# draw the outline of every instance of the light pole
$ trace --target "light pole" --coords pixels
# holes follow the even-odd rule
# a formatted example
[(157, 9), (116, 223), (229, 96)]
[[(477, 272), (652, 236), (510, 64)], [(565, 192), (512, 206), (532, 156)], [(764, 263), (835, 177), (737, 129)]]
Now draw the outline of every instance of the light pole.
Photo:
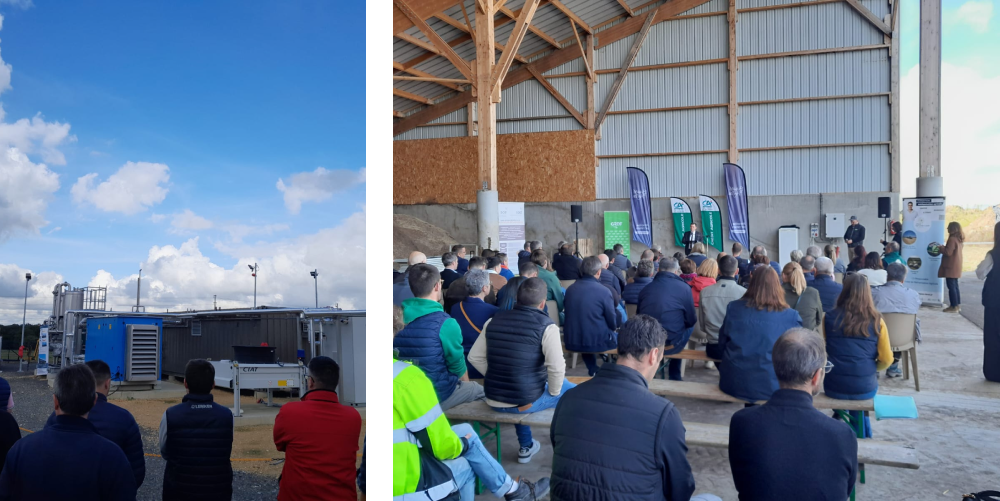
[(255, 310), (256, 307), (256, 296), (257, 286), (256, 288), (257, 282), (257, 271), (260, 269), (256, 263), (253, 265), (248, 265), (248, 266), (252, 272), (252, 276), (254, 277), (254, 301), (253, 306)]
[(318, 273), (317, 269), (312, 270), (310, 274), (314, 279), (315, 301), (315, 307), (318, 308)]
[[(22, 333), (20, 346), (23, 347), (24, 343), (25, 332), (26, 312), (26, 305), (28, 293), (28, 285), (32, 277), (30, 272), (26, 274), (26, 278), (25, 297), (23, 314), (22, 323)], [(19, 359), (19, 372), (23, 372), (23, 354)]]

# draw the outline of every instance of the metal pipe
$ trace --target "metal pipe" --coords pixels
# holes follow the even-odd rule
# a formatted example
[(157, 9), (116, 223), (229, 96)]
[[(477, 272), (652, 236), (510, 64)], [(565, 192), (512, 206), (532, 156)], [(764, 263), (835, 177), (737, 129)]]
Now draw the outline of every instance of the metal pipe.
[(88, 310), (67, 310), (67, 314), (72, 313), (89, 314), (102, 317), (133, 316), (174, 317), (192, 317), (235, 314), (293, 313), (305, 315), (307, 317), (343, 316), (362, 316), (366, 315), (366, 310), (344, 310), (329, 307), (316, 309), (300, 308), (247, 309), (241, 310), (196, 311), (188, 312), (163, 312), (159, 313), (151, 312), (142, 312), (132, 313), (124, 312), (113, 314), (104, 311)]
[[(28, 284), (30, 283), (31, 275), (30, 273), (26, 273), (26, 281), (24, 301), (24, 305), (22, 323), (22, 330), (21, 341), (20, 345), (23, 349), (25, 333), (26, 317), (26, 305), (28, 293)], [(19, 354), (19, 368), (18, 372), (23, 372), (23, 354)]]

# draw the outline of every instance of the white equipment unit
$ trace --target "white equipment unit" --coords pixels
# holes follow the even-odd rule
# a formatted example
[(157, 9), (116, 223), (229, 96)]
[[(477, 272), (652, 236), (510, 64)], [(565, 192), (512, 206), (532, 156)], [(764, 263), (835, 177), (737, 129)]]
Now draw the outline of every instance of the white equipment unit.
[(160, 348), (159, 326), (155, 325), (127, 324), (126, 371), (125, 380), (130, 382), (139, 381), (150, 381), (154, 382), (159, 379), (160, 371), (159, 363), (160, 359), (159, 346)]
[(229, 388), (234, 391), (234, 406), (232, 410), (235, 417), (241, 416), (239, 393), (241, 389), (266, 390), (268, 398), (267, 406), (275, 406), (272, 402), (272, 389), (288, 390), (305, 388), (306, 367), (298, 363), (276, 364), (242, 364), (238, 362), (227, 360), (211, 362), (215, 369), (215, 383), (217, 387)]
[(782, 268), (786, 264), (791, 261), (790, 253), (799, 248), (798, 238), (799, 228), (796, 226), (783, 226), (778, 229), (779, 245), (779, 254), (777, 262), (779, 262)]
[(845, 214), (841, 213), (829, 213), (824, 215), (826, 216), (825, 224), (825, 238), (834, 238), (838, 239), (843, 238), (846, 230), (845, 223)]

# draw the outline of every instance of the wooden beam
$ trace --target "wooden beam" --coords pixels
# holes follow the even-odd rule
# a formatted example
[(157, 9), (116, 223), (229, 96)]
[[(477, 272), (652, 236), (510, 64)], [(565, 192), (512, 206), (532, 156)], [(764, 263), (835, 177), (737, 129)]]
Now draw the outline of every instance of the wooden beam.
[(603, 47), (640, 31), (641, 27), (646, 22), (646, 16), (651, 15), (656, 16), (652, 24), (656, 24), (673, 19), (682, 13), (708, 2), (704, 0), (672, 0), (663, 4), (656, 9), (645, 14), (634, 17), (614, 26), (608, 28), (600, 33), (598, 48)]
[(894, 32), (896, 31), (897, 22), (899, 14), (898, 15), (900, 0), (893, 0), (892, 12), (892, 16), (890, 29)]
[(435, 103), (432, 99), (422, 96), (408, 92), (404, 91), (394, 87), (393, 90), (393, 95), (394, 95), (417, 102), (429, 105), (433, 105)]
[(856, 46), (842, 47), (823, 49), (817, 49), (796, 51), (738, 56), (739, 61), (749, 60), (778, 58), (808, 55), (859, 51), (879, 49), (889, 49), (891, 44), (875, 44), (877, 45)]
[(599, 130), (608, 112), (612, 106), (624, 82), (628, 72), (628, 69), (634, 61), (652, 25), (655, 18), (655, 11), (647, 14), (644, 23), (632, 45), (628, 54), (602, 106), (595, 123), (595, 128)]
[(424, 41), (412, 36), (408, 35), (404, 33), (401, 33), (394, 36), (399, 39), (400, 39), (434, 54), (438, 55), (442, 54), (441, 50), (432, 44)]
[[(560, 48), (561, 46), (559, 42), (539, 28), (533, 25), (529, 25), (529, 30), (542, 39), (551, 45), (556, 48)], [(505, 7), (499, 8), (499, 11), (510, 19), (516, 20), (520, 12), (516, 13)], [(545, 3), (544, 1), (539, 1), (539, 7)]]
[(593, 67), (590, 61), (593, 57), (588, 57), (587, 52), (584, 47), (580, 39), (574, 22), (570, 20), (571, 27), (575, 38), (580, 49), (581, 53), (589, 79), (591, 80), (595, 79), (595, 75), (593, 69)]
[(393, 117), (398, 118), (403, 118), (404, 116), (402, 113), (396, 110), (393, 110)]
[(527, 0), (518, 17), (515, 26), (510, 35), (505, 49), (503, 50), (500, 58), (492, 72), (491, 79), (493, 92), (496, 98), (495, 102), (499, 102), (501, 85), (513, 61), (522, 42), (539, 3), (539, 0)]
[[(422, 19), (426, 19), (432, 16), (434, 12), (441, 11), (454, 5), (457, 0), (421, 0), (413, 4), (413, 9), (418, 17)], [(393, 6), (393, 19), (394, 23), (393, 30), (393, 35), (403, 32), (413, 27), (415, 23), (397, 6)]]
[(883, 32), (884, 35), (891, 37), (892, 35), (892, 29), (876, 16), (866, 7), (857, 0), (845, 0), (852, 8), (864, 17), (865, 17), (868, 22)]
[[(477, 144), (478, 178), (477, 190), (497, 190), (496, 149), (496, 122), (493, 80), (494, 63), (495, 21), (492, 0), (486, 0), (480, 4), (476, 14), (475, 26), (476, 32), (476, 62), (478, 130)], [(516, 49), (516, 45), (508, 44), (508, 49)]]
[[(417, 26), (440, 52), (440, 54), (447, 58), (468, 80), (474, 81), (475, 77), (467, 62), (458, 55), (430, 26), (411, 9), (405, 0), (394, 0), (394, 4)], [(474, 88), (477, 84), (473, 83)]]
[(627, 4), (626, 0), (617, 0), (620, 5), (630, 17), (634, 17), (635, 16), (634, 12), (628, 4)]
[[(588, 75), (587, 84), (587, 129), (594, 129), (596, 119), (595, 96), (596, 75), (591, 70)], [(592, 35), (586, 35), (587, 44), (584, 59), (589, 68), (593, 68), (594, 58), (594, 53), (595, 37)]]
[(728, 26), (728, 70), (729, 80), (728, 84), (729, 94), (728, 110), (729, 120), (729, 139), (728, 160), (731, 164), (739, 161), (738, 138), (738, 114), (737, 75), (739, 63), (737, 59), (736, 40), (736, 26), (737, 20), (736, 0), (729, 0), (729, 4), (727, 16)]
[(425, 81), (437, 83), (469, 84), (471, 84), (470, 80), (460, 79), (453, 79), (434, 77), (401, 76), (397, 75), (393, 75), (393, 80), (416, 81)]
[[(405, 67), (400, 63), (393, 61), (393, 69), (411, 74), (418, 77), (431, 78), (439, 78), (434, 75), (420, 70)], [(444, 86), (459, 91), (465, 90), (461, 85), (448, 83), (437, 82)]]
[(467, 129), (467, 136), (475, 136), (475, 129), (474, 110), (475, 104), (470, 102), (467, 106), (467, 123), (466, 121)]
[[(473, 41), (475, 41), (474, 35), (466, 25), (443, 13), (438, 13), (433, 16), (452, 26), (467, 33), (471, 36)], [(494, 45), (497, 50), (504, 51), (506, 46), (495, 42)], [(522, 63), (527, 63), (526, 59), (520, 56), (515, 56), (516, 60)]]
[(465, 23), (467, 29), (466, 30), (472, 38), (472, 41), (475, 42), (475, 36), (472, 30), (472, 24), (468, 15), (464, 0), (461, 0), (459, 3), (463, 16)]
[(526, 68), (534, 77), (584, 128), (587, 128), (587, 123), (581, 113), (560, 93), (548, 81), (545, 77), (531, 66), (529, 64)]
[(558, 0), (548, 0), (552, 5), (577, 24), (589, 34), (593, 34), (593, 28), (574, 13), (567, 7)]

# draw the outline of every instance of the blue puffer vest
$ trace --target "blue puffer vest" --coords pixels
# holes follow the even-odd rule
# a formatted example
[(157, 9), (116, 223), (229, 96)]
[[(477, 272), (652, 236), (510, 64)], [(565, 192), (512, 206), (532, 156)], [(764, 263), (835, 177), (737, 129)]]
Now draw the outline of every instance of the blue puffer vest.
[(489, 323), (485, 331), (487, 347), (488, 372), (485, 378), (485, 394), (489, 399), (519, 406), (534, 402), (542, 395), (547, 379), (547, 369), (541, 346), (544, 330), (553, 323), (549, 316), (539, 309), (516, 304), (511, 310), (499, 311)]
[(232, 496), (233, 473), (230, 460), (232, 449), (234, 424), (232, 412), (228, 408), (214, 403), (212, 395), (186, 394), (181, 404), (170, 407), (165, 414), (167, 425), (164, 457), (167, 461), (163, 481), (163, 497), (164, 501), (181, 500), (185, 501), (202, 500), (230, 500)]
[(833, 365), (831, 372), (825, 376), (824, 391), (844, 395), (865, 395), (876, 391), (878, 387), (876, 366), (878, 354), (878, 332), (873, 325), (868, 328), (868, 337), (853, 337), (845, 335), (842, 328), (843, 311), (838, 308), (826, 314), (825, 318), (826, 346), (828, 359)]
[(393, 341), (393, 346), (397, 354), (397, 360), (410, 362), (419, 367), (432, 382), (439, 401), (445, 401), (454, 391), (458, 383), (458, 377), (449, 371), (445, 359), (440, 334), (443, 323), (451, 317), (442, 311), (437, 311), (417, 318), (409, 323), (404, 329), (397, 333)]

